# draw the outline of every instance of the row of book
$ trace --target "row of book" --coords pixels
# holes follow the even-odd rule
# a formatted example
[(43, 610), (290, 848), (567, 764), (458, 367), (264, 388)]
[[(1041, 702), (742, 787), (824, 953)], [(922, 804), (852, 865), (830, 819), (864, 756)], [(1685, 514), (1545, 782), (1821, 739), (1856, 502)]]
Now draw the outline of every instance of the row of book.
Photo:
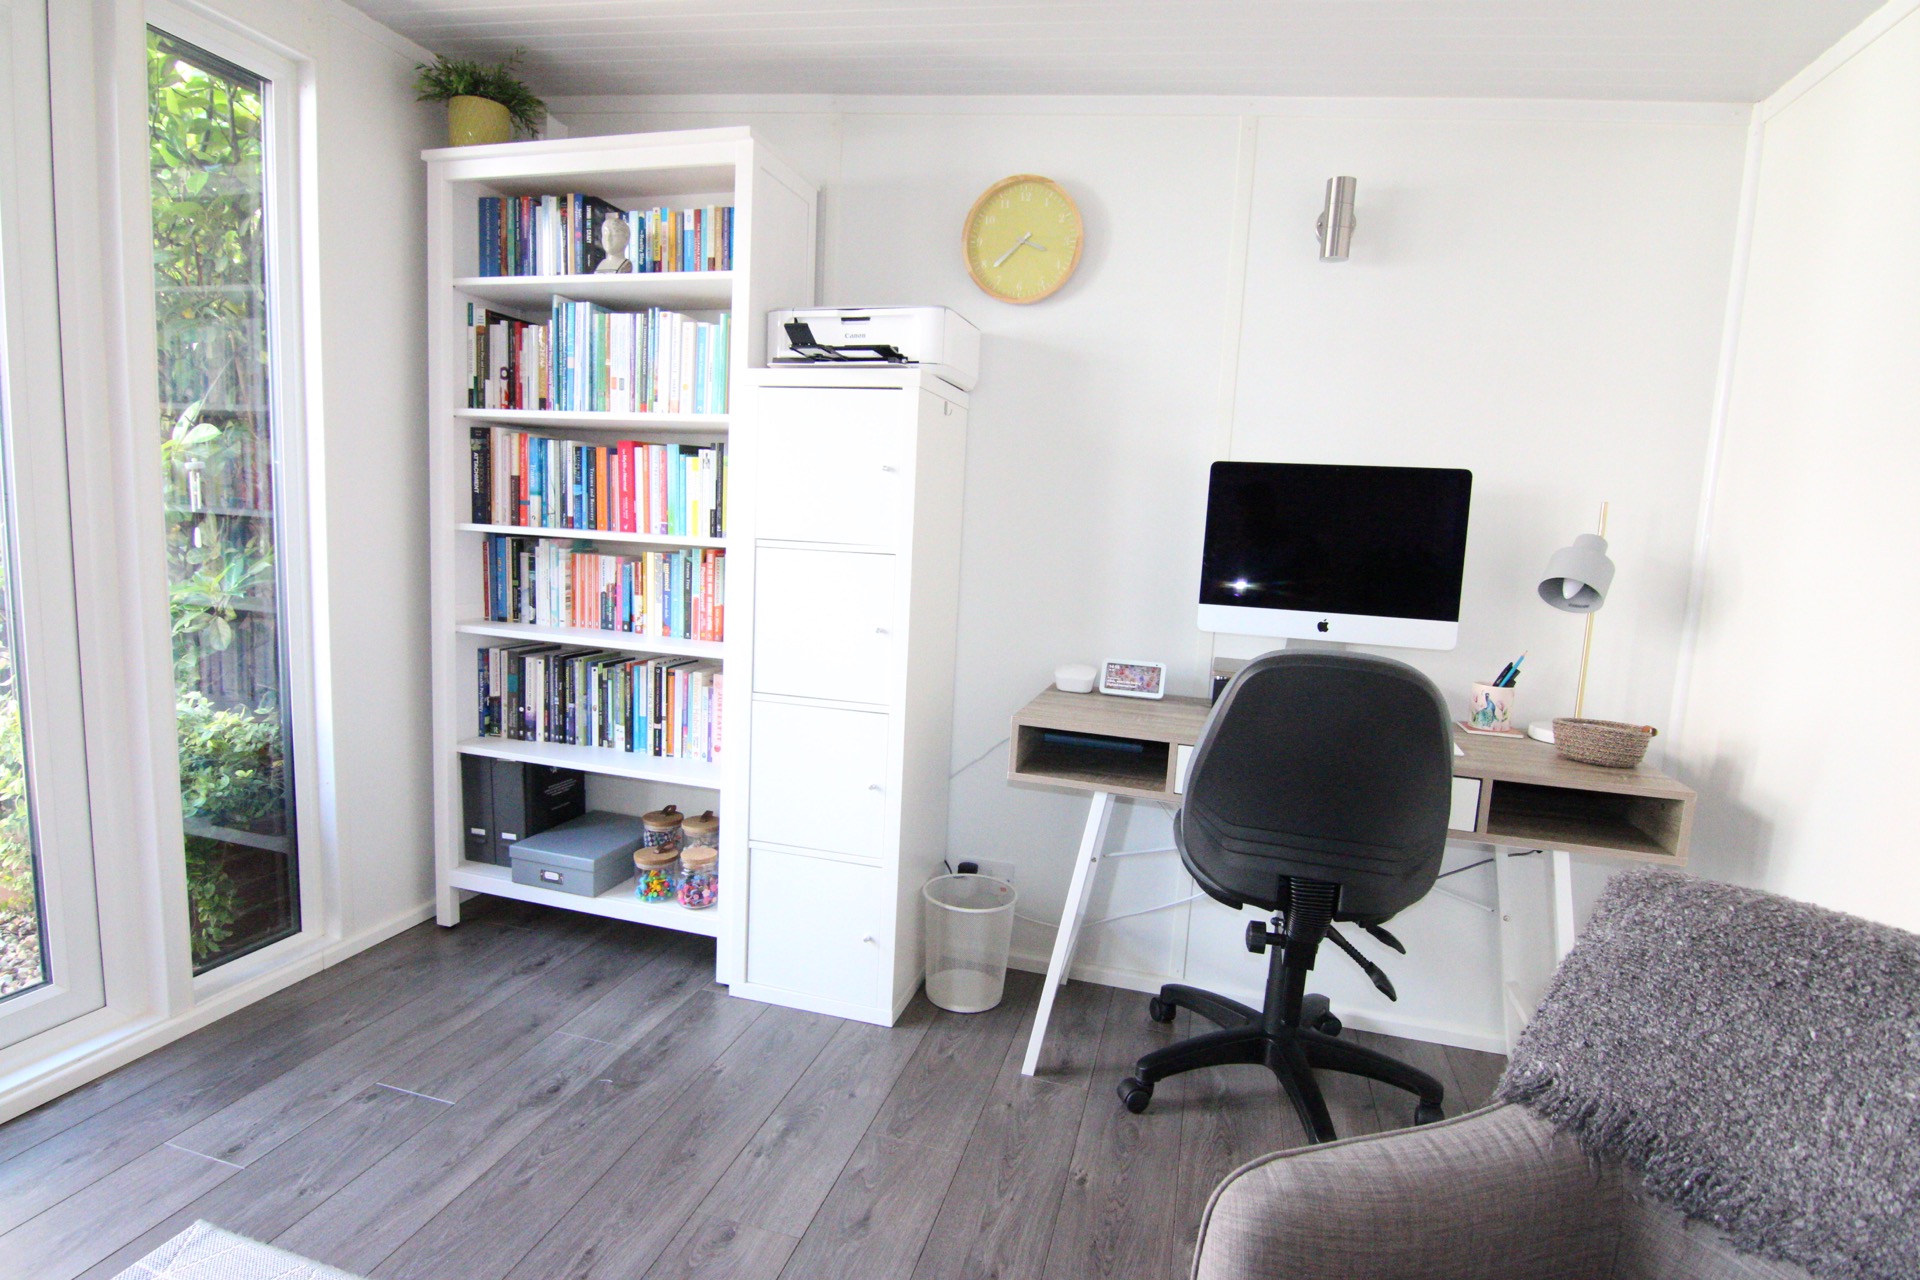
[(731, 270), (733, 257), (734, 207), (728, 206), (626, 210), (598, 197), (576, 192), (559, 195), (508, 197), (482, 196), (478, 202), (478, 275), (487, 276), (594, 274), (607, 256), (607, 220), (625, 223), (628, 233), (626, 271), (645, 273)]
[(484, 540), (487, 621), (600, 629), (653, 637), (718, 641), (724, 638), (725, 554), (717, 549), (651, 551), (632, 556), (608, 554), (554, 540), (490, 534)]
[(555, 296), (549, 321), (535, 323), (468, 303), (466, 317), (469, 339), (467, 408), (628, 413), (727, 413), (732, 314), (720, 311), (711, 322), (654, 307), (642, 312), (610, 311), (600, 305)]
[(484, 646), (477, 651), (479, 728), (481, 735), (527, 741), (611, 748), (653, 757), (714, 761), (721, 751), (723, 672), (718, 662), (674, 657), (650, 657), (549, 645)]
[(727, 444), (668, 444), (629, 440), (601, 444), (500, 427), (470, 427), (471, 516), (473, 523), (545, 529), (638, 533), (664, 537), (724, 537), (728, 507), (729, 453)]

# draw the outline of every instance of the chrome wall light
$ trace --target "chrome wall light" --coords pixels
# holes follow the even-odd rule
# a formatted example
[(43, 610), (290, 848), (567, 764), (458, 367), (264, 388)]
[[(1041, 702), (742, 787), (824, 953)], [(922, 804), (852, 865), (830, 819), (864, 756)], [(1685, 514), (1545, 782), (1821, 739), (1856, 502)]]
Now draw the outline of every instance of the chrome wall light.
[(1350, 176), (1337, 176), (1327, 181), (1324, 211), (1316, 222), (1319, 245), (1319, 256), (1322, 261), (1345, 261), (1348, 257), (1351, 238), (1355, 225), (1354, 204), (1357, 179)]

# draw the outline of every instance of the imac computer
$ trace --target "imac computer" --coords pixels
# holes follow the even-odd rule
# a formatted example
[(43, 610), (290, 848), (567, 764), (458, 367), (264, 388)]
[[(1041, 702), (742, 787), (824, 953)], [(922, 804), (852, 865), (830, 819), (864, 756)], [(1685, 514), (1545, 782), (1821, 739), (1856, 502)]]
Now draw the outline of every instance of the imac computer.
[(1423, 649), (1451, 649), (1456, 645), (1472, 476), (1466, 469), (1220, 462), (1211, 467), (1199, 600), (1199, 626), (1208, 631)]

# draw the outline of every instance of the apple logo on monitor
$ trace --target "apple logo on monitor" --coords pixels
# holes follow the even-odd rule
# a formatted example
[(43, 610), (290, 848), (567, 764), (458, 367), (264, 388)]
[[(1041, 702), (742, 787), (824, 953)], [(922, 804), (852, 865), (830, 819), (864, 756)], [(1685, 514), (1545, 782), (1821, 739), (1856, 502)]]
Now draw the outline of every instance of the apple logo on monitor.
[(1322, 633), (1328, 632), (1330, 628), (1328, 619), (1320, 619), (1317, 624), (1317, 630)]

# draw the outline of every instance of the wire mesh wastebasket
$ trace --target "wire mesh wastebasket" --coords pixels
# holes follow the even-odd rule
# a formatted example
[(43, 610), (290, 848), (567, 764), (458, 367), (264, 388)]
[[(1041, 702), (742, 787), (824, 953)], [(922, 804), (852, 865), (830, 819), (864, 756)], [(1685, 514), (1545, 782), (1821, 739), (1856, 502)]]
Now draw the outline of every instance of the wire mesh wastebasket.
[(957, 1013), (977, 1013), (994, 1008), (1002, 1000), (1016, 898), (1014, 887), (1005, 881), (981, 875), (965, 874), (939, 877), (925, 885), (926, 992), (930, 1001), (940, 1008)]

